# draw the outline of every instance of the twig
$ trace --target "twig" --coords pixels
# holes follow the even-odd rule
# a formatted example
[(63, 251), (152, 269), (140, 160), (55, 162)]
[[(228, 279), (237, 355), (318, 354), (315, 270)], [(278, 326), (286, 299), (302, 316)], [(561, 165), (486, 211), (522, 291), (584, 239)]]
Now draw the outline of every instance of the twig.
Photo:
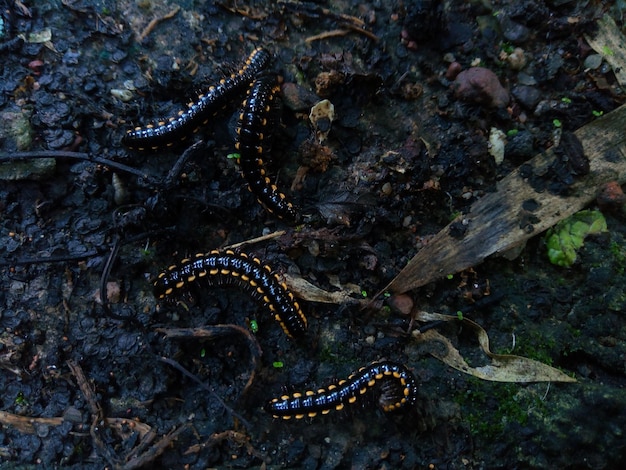
[(278, 3), (294, 13), (305, 13), (312, 17), (323, 16), (345, 24), (350, 24), (358, 26), (363, 26), (366, 24), (360, 18), (342, 13), (336, 13), (327, 8), (321, 7), (312, 3), (306, 2), (280, 1)]
[(10, 154), (0, 154), (0, 162), (16, 161), (33, 159), (48, 158), (67, 158), (87, 161), (98, 164), (137, 176), (139, 178), (145, 180), (150, 184), (154, 186), (159, 184), (158, 180), (143, 172), (132, 167), (123, 164), (99, 157), (93, 156), (87, 153), (66, 151), (33, 151), (31, 152), (17, 152)]
[(46, 257), (30, 258), (23, 258), (12, 260), (0, 259), (0, 267), (28, 265), (44, 263), (58, 263), (72, 261), (77, 261), (90, 258), (101, 254), (102, 250), (97, 249), (88, 252), (75, 255), (63, 255)]
[[(76, 379), (78, 385), (86, 400), (92, 415), (92, 423), (90, 429), (90, 434), (96, 447), (100, 450), (101, 454), (115, 470), (131, 470), (145, 466), (151, 463), (168, 448), (176, 437), (183, 431), (188, 428), (188, 423), (171, 431), (144, 452), (142, 452), (154, 439), (157, 435), (153, 428), (143, 423), (130, 420), (115, 418), (105, 418), (101, 407), (80, 366), (69, 359), (67, 364)], [(101, 431), (104, 427), (108, 427), (115, 431), (124, 439), (129, 438), (123, 434), (122, 429), (127, 423), (133, 423), (133, 433), (137, 432), (140, 437), (139, 443), (126, 454), (118, 455), (105, 442), (100, 436)]]
[[(174, 166), (170, 170), (164, 181), (164, 187), (169, 188), (178, 177), (184, 166), (188, 160), (201, 146), (205, 145), (205, 141), (199, 141), (188, 147), (178, 159)], [(207, 144), (207, 149), (209, 146)]]
[(10, 413), (4, 411), (0, 411), (0, 423), (4, 426), (13, 426), (22, 433), (31, 434), (35, 434), (36, 432), (35, 426), (38, 425), (57, 426), (63, 423), (64, 419), (63, 417), (41, 418), (36, 418), (29, 416), (23, 416)]
[(67, 364), (76, 379), (78, 386), (86, 400), (92, 416), (92, 422), (90, 428), (90, 434), (95, 446), (99, 449), (100, 453), (110, 464), (115, 466), (119, 461), (117, 457), (107, 445), (100, 436), (101, 429), (107, 425), (102, 408), (96, 398), (92, 388), (88, 382), (81, 367), (71, 360), (67, 360)]
[[(131, 470), (144, 467), (151, 463), (168, 448), (177, 437), (190, 426), (186, 423), (180, 427), (171, 431), (154, 444), (150, 449), (140, 455), (131, 457), (126, 463), (117, 467), (120, 470)], [(141, 446), (141, 443), (140, 446), (133, 454), (137, 452)]]
[(279, 230), (262, 236), (250, 239), (224, 247), (224, 249), (235, 249), (239, 248), (243, 246), (254, 244), (277, 238), (282, 236), (287, 232), (284, 230)]
[(365, 22), (357, 17), (341, 13), (337, 13), (327, 8), (321, 7), (312, 3), (306, 2), (281, 1), (279, 4), (292, 13), (305, 15), (311, 18), (325, 17), (335, 21), (348, 29), (337, 29), (309, 37), (305, 41), (308, 43), (318, 40), (325, 39), (332, 37), (343, 36), (347, 34), (351, 31), (354, 31), (376, 41), (380, 39), (373, 33), (364, 29)]
[(310, 43), (316, 41), (326, 39), (333, 37), (345, 36), (345, 35), (349, 34), (350, 30), (346, 29), (335, 29), (337, 30), (326, 31), (322, 33), (315, 35), (307, 37), (305, 40), (306, 43)]
[(159, 23), (165, 20), (169, 19), (173, 17), (177, 14), (181, 7), (177, 5), (174, 9), (164, 15), (160, 17), (153, 18), (139, 35), (138, 42), (142, 42), (152, 31), (156, 26)]
[(328, 39), (328, 38), (344, 36), (348, 34), (353, 31), (360, 33), (377, 42), (379, 39), (375, 34), (361, 28), (351, 25), (347, 25), (348, 29), (339, 29), (328, 31), (312, 36), (307, 37), (305, 40), (306, 43), (310, 43), (319, 40)]
[(68, 360), (66, 363), (76, 379), (78, 386), (86, 400), (89, 408), (92, 415), (96, 415), (103, 418), (102, 408), (96, 399), (92, 389), (87, 380), (81, 367), (72, 360)]

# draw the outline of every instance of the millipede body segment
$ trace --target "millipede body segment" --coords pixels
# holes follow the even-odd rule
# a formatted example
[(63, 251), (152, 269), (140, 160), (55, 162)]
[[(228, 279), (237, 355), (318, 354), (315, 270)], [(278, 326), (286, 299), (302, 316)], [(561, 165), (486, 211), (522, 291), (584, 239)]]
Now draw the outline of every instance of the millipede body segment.
[(278, 105), (278, 93), (280, 89), (274, 76), (264, 76), (254, 81), (242, 106), (237, 129), (238, 138), (235, 147), (239, 154), (238, 162), (250, 189), (260, 203), (271, 213), (280, 218), (294, 221), (298, 221), (298, 211), (280, 190), (271, 181), (266, 172), (264, 159), (269, 158), (271, 149)]
[(370, 364), (353, 373), (346, 379), (340, 380), (320, 389), (283, 395), (272, 400), (266, 405), (265, 409), (276, 418), (288, 419), (295, 418), (313, 417), (319, 414), (323, 415), (335, 410), (342, 410), (346, 405), (356, 403), (364, 396), (375, 389), (379, 393), (378, 404), (383, 411), (389, 412), (413, 405), (417, 398), (417, 383), (414, 376), (404, 365), (390, 361), (379, 361)]
[(237, 96), (241, 95), (259, 73), (267, 67), (271, 61), (271, 54), (263, 48), (257, 48), (250, 55), (243, 66), (229, 77), (222, 79), (217, 85), (211, 86), (197, 97), (196, 101), (192, 101), (187, 104), (187, 108), (179, 111), (176, 116), (149, 125), (128, 130), (122, 140), (127, 147), (137, 150), (158, 150), (165, 147), (170, 147), (185, 140), (218, 113), (232, 102)]
[(182, 260), (179, 265), (171, 266), (159, 274), (154, 284), (154, 295), (161, 300), (166, 300), (174, 298), (196, 283), (212, 286), (236, 286), (244, 290), (272, 315), (289, 337), (303, 336), (307, 327), (307, 320), (298, 303), (283, 281), (268, 265), (262, 263), (258, 258), (250, 257), (243, 253), (236, 253), (229, 250), (224, 252), (213, 251), (208, 254), (198, 254), (192, 258)]

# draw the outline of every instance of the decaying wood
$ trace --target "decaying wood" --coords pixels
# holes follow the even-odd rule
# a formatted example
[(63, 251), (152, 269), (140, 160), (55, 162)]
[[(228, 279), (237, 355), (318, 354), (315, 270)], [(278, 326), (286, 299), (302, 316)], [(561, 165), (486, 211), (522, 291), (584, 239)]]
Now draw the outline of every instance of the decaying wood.
[(597, 22), (598, 30), (592, 35), (585, 35), (585, 38), (591, 47), (605, 59), (612, 67), (617, 79), (622, 86), (626, 85), (626, 71), (624, 67), (626, 63), (626, 44), (624, 41), (624, 37), (620, 32), (613, 19), (608, 15), (606, 15)]
[(36, 434), (36, 426), (56, 426), (61, 425), (64, 421), (64, 417), (40, 418), (36, 418), (18, 415), (3, 411), (0, 411), (0, 423), (4, 426), (13, 426), (23, 433), (30, 434)]
[[(555, 158), (551, 151), (538, 155), (521, 167), (515, 170), (498, 183), (496, 192), (488, 194), (474, 204), (469, 213), (460, 216), (436, 235), (381, 292), (402, 293), (427, 284), (448, 274), (452, 274), (479, 264), (488, 256), (503, 253), (524, 243), (530, 238), (538, 235), (558, 222), (585, 207), (596, 197), (599, 185), (614, 180), (624, 184), (626, 178), (626, 104), (574, 132), (582, 143), (590, 165), (590, 172), (586, 175), (577, 177), (567, 196), (558, 196), (547, 191), (537, 192), (522, 174), (528, 174), (528, 164), (532, 169), (532, 175), (544, 175)], [(613, 23), (603, 20), (592, 44), (599, 52), (612, 57), (612, 66), (618, 66), (615, 57), (626, 42)], [(451, 234), (451, 229), (460, 223), (467, 229), (462, 237), (454, 238)], [(538, 202), (540, 207), (531, 212), (523, 208), (523, 202), (531, 200)], [(626, 53), (619, 53), (624, 60), (620, 70), (626, 70)]]
[[(616, 110), (580, 129), (575, 133), (582, 143), (590, 164), (590, 173), (580, 178), (571, 186), (571, 194), (567, 196), (535, 191), (527, 179), (522, 176), (519, 167), (499, 182), (497, 191), (486, 195), (474, 204), (468, 214), (461, 215), (441, 231), (421, 250), (383, 291), (401, 293), (422, 286), (446, 275), (458, 272), (481, 263), (487, 256), (504, 252), (521, 244), (586, 206), (595, 198), (600, 184), (613, 180), (623, 183), (626, 179), (626, 125), (626, 104)], [(535, 156), (528, 164), (535, 175), (544, 174), (555, 158), (551, 151)], [(468, 228), (462, 238), (454, 238), (450, 233), (454, 225), (461, 223)], [(535, 200), (540, 205), (534, 212), (523, 209), (523, 202)]]

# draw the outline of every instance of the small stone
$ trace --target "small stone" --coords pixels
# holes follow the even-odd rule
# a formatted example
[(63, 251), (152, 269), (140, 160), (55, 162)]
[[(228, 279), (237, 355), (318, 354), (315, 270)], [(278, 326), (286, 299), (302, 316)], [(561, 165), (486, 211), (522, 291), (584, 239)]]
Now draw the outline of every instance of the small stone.
[(414, 304), (413, 299), (409, 295), (405, 294), (401, 294), (397, 295), (392, 295), (387, 301), (388, 305), (394, 310), (404, 315), (408, 315), (412, 311)]
[(449, 64), (449, 65), (446, 71), (445, 77), (449, 80), (454, 80), (462, 70), (461, 64), (458, 62), (454, 61)]
[(527, 60), (523, 49), (519, 48), (515, 48), (507, 57), (506, 59), (509, 65), (512, 70), (518, 71), (522, 69), (526, 66)]
[(481, 67), (473, 67), (459, 73), (452, 85), (455, 95), (460, 100), (476, 104), (492, 107), (503, 108), (508, 104), (510, 99), (508, 91), (501, 85), (495, 73), (488, 69)]
[(617, 181), (612, 181), (603, 184), (600, 188), (596, 201), (599, 207), (603, 210), (619, 210), (626, 202), (626, 196), (621, 187)]
[(284, 83), (281, 88), (283, 104), (290, 110), (298, 112), (308, 111), (319, 99), (313, 92), (303, 87), (291, 82)]
[(503, 16), (500, 20), (500, 24), (502, 31), (503, 36), (509, 41), (514, 44), (520, 44), (528, 40), (530, 33), (529, 28), (512, 20), (507, 17)]
[(124, 102), (127, 102), (133, 99), (133, 94), (130, 90), (124, 89), (112, 89), (110, 92), (112, 96)]
[[(121, 288), (118, 282), (111, 281), (107, 283), (107, 302), (115, 304), (120, 302), (121, 297)], [(101, 302), (100, 290), (98, 289), (94, 294), (94, 298), (97, 303)]]
[(320, 249), (319, 244), (316, 240), (312, 240), (308, 247), (308, 250), (310, 254), (314, 257), (318, 257), (320, 253)]
[(529, 110), (533, 110), (537, 105), (541, 99), (541, 92), (536, 88), (531, 86), (523, 85), (518, 85), (513, 88), (512, 93), (515, 98), (520, 104), (520, 105)]
[(584, 61), (584, 67), (587, 71), (587, 69), (592, 70), (598, 69), (601, 65), (603, 61), (603, 60), (602, 56), (598, 54), (592, 54), (588, 56), (587, 56), (585, 60)]

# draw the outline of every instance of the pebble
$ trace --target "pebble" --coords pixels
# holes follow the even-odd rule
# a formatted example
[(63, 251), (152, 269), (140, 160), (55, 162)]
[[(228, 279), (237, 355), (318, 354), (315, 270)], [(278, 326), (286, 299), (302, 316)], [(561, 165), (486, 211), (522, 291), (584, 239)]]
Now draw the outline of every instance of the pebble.
[(593, 70), (598, 69), (601, 65), (603, 61), (603, 59), (601, 55), (597, 54), (591, 54), (585, 58), (584, 63), (584, 68), (587, 69)]
[(520, 104), (525, 108), (529, 110), (534, 110), (541, 99), (541, 92), (536, 88), (531, 86), (523, 85), (516, 85), (512, 90), (512, 94)]
[(529, 28), (512, 20), (506, 16), (502, 16), (499, 20), (502, 33), (506, 40), (514, 44), (520, 44), (528, 40), (530, 33)]
[(534, 113), (536, 117), (547, 115), (551, 115), (555, 113), (567, 113), (570, 105), (560, 100), (541, 100), (534, 109)]
[(617, 181), (611, 181), (601, 185), (596, 201), (599, 207), (603, 210), (617, 210), (623, 207), (626, 203), (626, 196), (621, 187)]
[(133, 96), (132, 92), (130, 90), (124, 89), (112, 89), (110, 92), (112, 96), (113, 96), (124, 102), (128, 102), (128, 101), (132, 100)]
[(450, 80), (454, 80), (462, 70), (461, 64), (458, 62), (454, 61), (449, 64), (449, 65), (445, 74), (446, 79)]
[(283, 104), (292, 111), (301, 112), (309, 110), (319, 99), (315, 94), (303, 87), (291, 82), (287, 82), (281, 86)]
[(507, 56), (506, 60), (512, 70), (518, 71), (522, 69), (526, 66), (527, 60), (525, 55), (524, 50), (518, 47), (516, 48)]
[(400, 294), (398, 295), (392, 295), (387, 301), (388, 305), (394, 310), (404, 315), (409, 315), (414, 305), (413, 299), (409, 295), (405, 294)]
[(473, 67), (459, 73), (452, 85), (455, 95), (459, 100), (490, 107), (503, 108), (508, 104), (510, 99), (508, 91), (501, 85), (495, 73), (488, 69), (481, 67)]

